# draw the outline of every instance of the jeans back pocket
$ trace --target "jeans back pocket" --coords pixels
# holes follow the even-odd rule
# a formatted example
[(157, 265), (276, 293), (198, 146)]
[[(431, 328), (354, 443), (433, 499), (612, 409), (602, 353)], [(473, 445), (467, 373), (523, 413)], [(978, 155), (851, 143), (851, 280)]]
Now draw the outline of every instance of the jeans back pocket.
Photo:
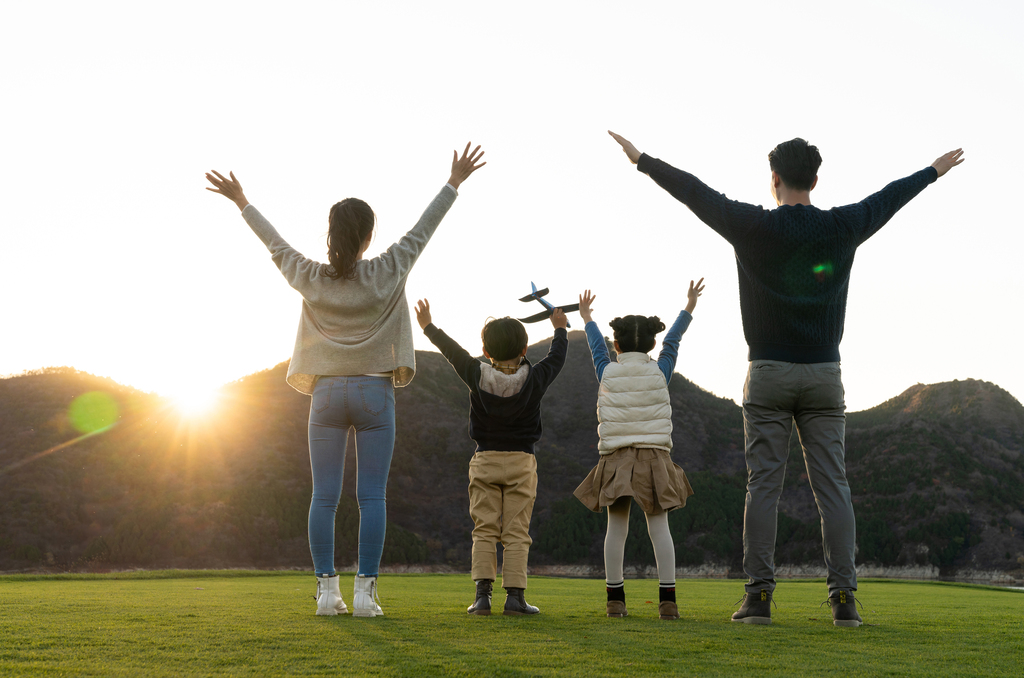
[(333, 380), (321, 378), (317, 381), (311, 401), (311, 408), (314, 413), (321, 413), (330, 406), (331, 394), (333, 387)]
[(382, 380), (378, 383), (359, 383), (358, 387), (364, 411), (373, 416), (378, 416), (387, 409), (389, 385)]

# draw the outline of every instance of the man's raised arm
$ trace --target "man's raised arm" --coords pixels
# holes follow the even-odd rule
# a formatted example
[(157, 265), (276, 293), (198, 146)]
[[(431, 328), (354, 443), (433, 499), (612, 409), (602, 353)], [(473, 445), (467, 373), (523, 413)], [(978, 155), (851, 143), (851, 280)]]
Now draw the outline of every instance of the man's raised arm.
[(610, 136), (618, 142), (631, 162), (638, 165), (638, 170), (646, 174), (679, 201), (687, 205), (698, 218), (734, 245), (749, 230), (758, 224), (765, 213), (764, 208), (728, 199), (724, 194), (716, 192), (691, 174), (678, 169), (660, 160), (639, 152), (634, 145), (622, 136), (609, 131)]
[(954, 167), (963, 162), (963, 152), (961, 148), (942, 155), (929, 166), (909, 176), (892, 182), (879, 191), (867, 197), (859, 203), (833, 208), (832, 212), (854, 233), (858, 244), (863, 243), (885, 225), (895, 213), (927, 187)]

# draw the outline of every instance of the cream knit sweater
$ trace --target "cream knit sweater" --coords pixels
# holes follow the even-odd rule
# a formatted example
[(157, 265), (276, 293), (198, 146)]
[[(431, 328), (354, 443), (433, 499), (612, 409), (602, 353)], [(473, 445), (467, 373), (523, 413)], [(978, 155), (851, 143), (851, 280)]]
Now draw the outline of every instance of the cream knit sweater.
[(355, 375), (392, 372), (395, 387), (401, 387), (410, 383), (415, 373), (412, 326), (405, 289), (407, 275), (439, 224), (457, 197), (456, 189), (446, 184), (410, 231), (380, 256), (357, 262), (355, 280), (332, 280), (325, 273), (329, 265), (308, 259), (292, 248), (253, 205), (246, 206), (241, 215), (271, 253), (272, 258), (289, 284), (302, 295), (303, 301), (297, 336), (286, 380), (297, 391), (311, 395), (318, 376)]

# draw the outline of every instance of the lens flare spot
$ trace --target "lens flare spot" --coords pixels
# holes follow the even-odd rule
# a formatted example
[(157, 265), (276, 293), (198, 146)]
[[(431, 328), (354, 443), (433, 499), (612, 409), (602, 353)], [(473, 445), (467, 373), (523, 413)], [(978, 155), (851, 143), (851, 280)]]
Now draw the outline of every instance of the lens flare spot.
[(82, 394), (74, 399), (68, 409), (68, 417), (75, 429), (84, 434), (94, 433), (113, 426), (119, 418), (119, 408), (115, 399), (108, 394), (100, 391), (94, 391)]
[(833, 270), (832, 262), (826, 262), (815, 266), (812, 269), (816, 279), (819, 283), (824, 281), (826, 278), (831, 277)]

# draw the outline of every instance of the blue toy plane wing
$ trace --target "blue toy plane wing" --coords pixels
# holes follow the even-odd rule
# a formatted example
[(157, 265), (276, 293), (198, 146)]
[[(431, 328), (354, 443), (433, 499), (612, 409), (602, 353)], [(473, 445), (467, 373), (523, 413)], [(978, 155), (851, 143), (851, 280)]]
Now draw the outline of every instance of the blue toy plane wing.
[(531, 301), (536, 300), (545, 295), (550, 291), (547, 287), (543, 289), (531, 294), (521, 298), (519, 300), (523, 302), (527, 302)]
[(519, 321), (525, 323), (533, 323), (550, 318), (552, 311), (546, 310), (539, 313), (529, 317), (525, 318), (520, 318)]
[[(519, 318), (520, 322), (527, 323), (533, 323), (550, 318), (553, 311), (553, 310), (546, 310), (542, 312), (526, 318)], [(579, 304), (574, 304), (555, 307), (566, 313), (577, 311), (579, 310)]]

